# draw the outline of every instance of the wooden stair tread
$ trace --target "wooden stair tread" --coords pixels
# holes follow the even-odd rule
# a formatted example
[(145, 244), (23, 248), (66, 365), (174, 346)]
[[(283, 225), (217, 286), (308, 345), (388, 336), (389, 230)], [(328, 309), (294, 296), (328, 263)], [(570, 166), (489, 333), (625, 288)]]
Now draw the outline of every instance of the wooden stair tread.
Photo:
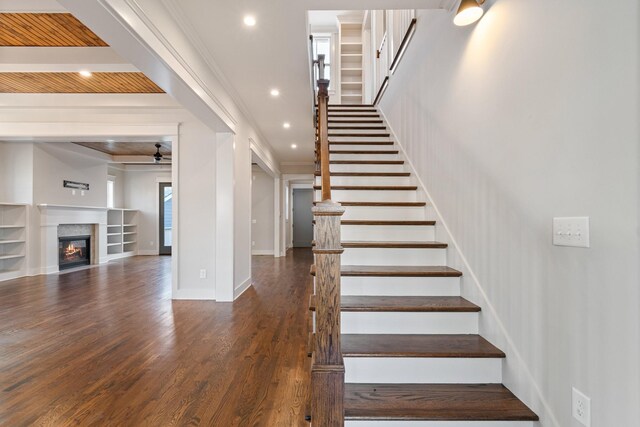
[[(408, 177), (412, 174), (409, 172), (331, 172), (329, 176), (350, 177)], [(313, 173), (316, 176), (321, 176), (321, 172), (317, 171)]]
[[(341, 276), (356, 277), (461, 277), (463, 273), (447, 266), (375, 266), (345, 265), (341, 265)], [(316, 269), (314, 264), (310, 269), (310, 274), (315, 275)]]
[(329, 164), (351, 164), (355, 165), (360, 164), (367, 164), (388, 165), (400, 165), (404, 164), (404, 160), (330, 160)]
[[(341, 296), (341, 311), (346, 312), (480, 312), (480, 307), (461, 297), (457, 296)], [(309, 309), (315, 312), (315, 295), (311, 295), (310, 300)]]
[(341, 276), (346, 276), (391, 277), (462, 277), (462, 272), (446, 266), (370, 266), (348, 265), (343, 265), (341, 268)]
[(331, 132), (327, 135), (330, 137), (390, 137), (390, 133), (355, 133), (351, 132), (343, 133), (331, 133)]
[[(344, 185), (346, 186), (339, 185), (333, 186), (332, 184), (331, 189), (334, 190), (343, 190), (366, 191), (413, 191), (417, 190), (417, 186), (362, 186)], [(314, 190), (320, 190), (322, 186), (318, 185), (314, 185)]]
[[(380, 226), (434, 226), (437, 222), (433, 220), (426, 221), (406, 220), (341, 220), (341, 225), (347, 225)], [(314, 225), (316, 220), (313, 220)]]
[(335, 118), (372, 118), (379, 119), (380, 117), (379, 113), (369, 112), (363, 112), (359, 114), (348, 112), (341, 112), (333, 113), (329, 110), (328, 115), (328, 119)]
[(386, 126), (382, 125), (372, 126), (336, 126), (328, 125), (328, 129), (333, 130), (337, 130), (335, 129), (342, 130), (386, 130)]
[[(342, 201), (338, 202), (343, 206), (348, 207), (422, 207), (426, 206), (426, 202), (354, 202)], [(318, 201), (314, 201), (313, 204), (319, 203)]]
[(332, 154), (349, 154), (362, 155), (366, 154), (389, 155), (394, 155), (399, 154), (399, 150), (330, 150), (329, 153)]
[(344, 356), (353, 357), (419, 357), (442, 358), (504, 358), (506, 354), (479, 335), (473, 334), (465, 335), (437, 334), (341, 334), (341, 349)]
[(341, 244), (343, 248), (402, 248), (410, 249), (408, 248), (421, 249), (440, 249), (449, 247), (446, 243), (431, 241), (416, 242), (404, 241), (342, 241)]
[(345, 420), (419, 420), (452, 421), (538, 421), (538, 416), (501, 384), (354, 384), (346, 383), (345, 388)]
[(329, 141), (329, 145), (383, 145), (394, 145), (394, 141)]
[(328, 123), (340, 123), (351, 124), (355, 123), (358, 124), (379, 124), (383, 123), (383, 120), (379, 119), (369, 120), (361, 120), (355, 119), (357, 120), (328, 120)]

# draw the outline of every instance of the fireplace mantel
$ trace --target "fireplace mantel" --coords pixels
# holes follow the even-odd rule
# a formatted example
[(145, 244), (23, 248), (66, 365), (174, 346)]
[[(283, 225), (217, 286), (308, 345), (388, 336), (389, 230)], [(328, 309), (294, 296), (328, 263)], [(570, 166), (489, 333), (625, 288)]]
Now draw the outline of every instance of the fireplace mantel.
[(104, 263), (108, 262), (107, 249), (107, 216), (108, 208), (104, 207), (80, 206), (49, 204), (38, 204), (40, 221), (40, 251), (41, 267), (40, 274), (51, 274), (59, 271), (58, 260), (58, 226), (69, 224), (87, 224), (95, 227), (95, 241), (93, 245), (96, 250), (94, 257), (96, 263)]

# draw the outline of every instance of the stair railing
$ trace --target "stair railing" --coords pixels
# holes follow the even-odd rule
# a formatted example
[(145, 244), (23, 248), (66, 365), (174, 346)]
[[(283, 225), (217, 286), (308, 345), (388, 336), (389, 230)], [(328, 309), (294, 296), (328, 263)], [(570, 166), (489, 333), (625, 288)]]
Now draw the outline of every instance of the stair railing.
[(341, 264), (340, 259), (343, 249), (341, 245), (340, 228), (344, 208), (338, 203), (331, 200), (330, 165), (328, 131), (328, 92), (329, 80), (324, 79), (324, 55), (319, 55), (318, 62), (317, 131), (316, 146), (316, 159), (321, 181), (321, 199), (313, 209), (315, 222), (314, 235), (315, 245), (313, 250), (315, 261), (315, 329), (311, 373), (311, 422), (312, 426), (333, 427), (342, 427), (344, 423), (344, 365), (340, 342), (340, 278)]

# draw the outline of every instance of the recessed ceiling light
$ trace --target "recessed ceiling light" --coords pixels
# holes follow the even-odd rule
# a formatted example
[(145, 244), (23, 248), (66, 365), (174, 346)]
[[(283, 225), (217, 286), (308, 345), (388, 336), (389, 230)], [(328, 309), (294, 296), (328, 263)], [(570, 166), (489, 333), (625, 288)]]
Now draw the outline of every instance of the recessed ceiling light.
[(82, 70), (78, 73), (82, 76), (85, 77), (91, 77), (92, 75), (92, 73), (90, 71), (86, 70)]
[(256, 24), (256, 20), (254, 16), (250, 15), (246, 15), (243, 20), (245, 25), (251, 27), (255, 26)]
[(298, 148), (297, 147), (297, 145), (295, 144), (291, 144), (291, 148), (294, 149)]
[(270, 94), (274, 97), (278, 97), (280, 93), (279, 90), (274, 88), (275, 89), (271, 89)]
[(290, 123), (288, 122), (284, 122), (283, 124), (283, 128), (288, 129), (291, 127)]

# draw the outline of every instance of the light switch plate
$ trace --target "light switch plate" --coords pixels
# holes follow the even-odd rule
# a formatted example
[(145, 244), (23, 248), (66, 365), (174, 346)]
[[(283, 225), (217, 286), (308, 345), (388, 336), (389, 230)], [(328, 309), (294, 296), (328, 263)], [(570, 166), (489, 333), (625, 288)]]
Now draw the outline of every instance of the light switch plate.
[(590, 247), (589, 222), (589, 217), (562, 217), (562, 218), (553, 218), (553, 244), (557, 246), (585, 247), (586, 248)]

